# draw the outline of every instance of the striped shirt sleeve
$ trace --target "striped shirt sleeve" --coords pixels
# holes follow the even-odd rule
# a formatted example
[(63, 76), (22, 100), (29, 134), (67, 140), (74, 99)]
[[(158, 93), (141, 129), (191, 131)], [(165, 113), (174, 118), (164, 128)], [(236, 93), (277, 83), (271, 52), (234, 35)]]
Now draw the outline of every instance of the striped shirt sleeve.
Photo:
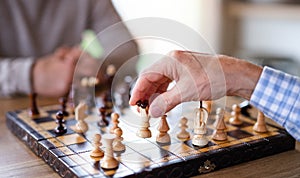
[(269, 67), (264, 67), (263, 71), (258, 82), (250, 99), (250, 103), (269, 117), (282, 126), (296, 139), (300, 142), (300, 78), (293, 76), (277, 70), (273, 69)]

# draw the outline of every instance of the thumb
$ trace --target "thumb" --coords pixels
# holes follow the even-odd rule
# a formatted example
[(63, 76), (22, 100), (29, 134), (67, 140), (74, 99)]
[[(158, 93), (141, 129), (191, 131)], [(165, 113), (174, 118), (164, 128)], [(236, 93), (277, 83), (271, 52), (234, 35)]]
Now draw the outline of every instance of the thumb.
[(176, 106), (181, 103), (181, 97), (180, 92), (175, 88), (177, 87), (173, 87), (172, 89), (165, 92), (157, 96), (151, 103), (149, 109), (150, 115), (155, 118), (159, 117), (163, 115), (172, 109)]

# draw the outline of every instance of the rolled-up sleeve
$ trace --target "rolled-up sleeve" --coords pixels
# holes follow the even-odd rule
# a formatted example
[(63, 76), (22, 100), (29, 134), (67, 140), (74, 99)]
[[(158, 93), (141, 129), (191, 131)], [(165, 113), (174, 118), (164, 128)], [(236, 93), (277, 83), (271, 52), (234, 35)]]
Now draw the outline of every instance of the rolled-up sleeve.
[(8, 96), (16, 94), (26, 94), (30, 93), (32, 89), (31, 86), (31, 70), (33, 63), (33, 58), (25, 58), (9, 59), (1, 58), (0, 63), (0, 92), (2, 96)]
[(263, 71), (252, 95), (250, 101), (251, 104), (261, 111), (267, 116), (285, 128), (294, 138), (300, 141), (300, 85), (300, 78), (285, 73), (268, 67), (264, 67)]

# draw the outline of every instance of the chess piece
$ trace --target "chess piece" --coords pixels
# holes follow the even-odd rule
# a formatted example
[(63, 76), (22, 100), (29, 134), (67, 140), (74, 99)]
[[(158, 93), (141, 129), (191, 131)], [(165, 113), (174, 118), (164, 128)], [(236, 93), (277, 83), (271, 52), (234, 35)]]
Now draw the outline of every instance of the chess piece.
[(114, 131), (116, 128), (120, 128), (118, 126), (119, 122), (118, 118), (119, 120), (119, 114), (117, 113), (112, 113), (111, 116), (111, 123), (113, 124), (111, 128), (110, 129), (110, 133), (114, 133)]
[(64, 116), (67, 116), (65, 117), (69, 116), (69, 113), (67, 112), (66, 107), (68, 99), (66, 96), (62, 96), (64, 97), (59, 98), (59, 102), (61, 105), (61, 111), (63, 112)]
[(57, 120), (56, 122), (58, 125), (54, 130), (56, 134), (61, 135), (67, 132), (67, 128), (65, 127), (63, 123), (64, 123), (64, 119), (63, 121), (64, 116), (62, 111), (58, 111), (56, 114), (56, 118)]
[(212, 136), (212, 139), (219, 141), (222, 141), (227, 140), (227, 133), (225, 132), (226, 126), (224, 120), (224, 116), (225, 110), (222, 108), (218, 108), (216, 112), (217, 116), (216, 114), (216, 120), (214, 124), (215, 129)]
[(118, 167), (119, 162), (114, 158), (113, 151), (113, 147), (112, 145), (115, 138), (115, 135), (113, 134), (104, 134), (102, 138), (103, 138), (103, 143), (104, 143), (106, 147), (103, 159), (101, 161), (101, 167), (104, 169), (114, 169)]
[(170, 143), (171, 139), (170, 140), (170, 135), (167, 133), (169, 129), (169, 128), (166, 118), (168, 116), (164, 115), (161, 118), (161, 120), (159, 124), (158, 129), (159, 133), (156, 138), (156, 142), (161, 143)]
[(257, 122), (254, 124), (253, 129), (253, 130), (257, 132), (262, 133), (268, 132), (268, 130), (266, 126), (265, 118), (264, 114), (260, 111), (258, 111)]
[(87, 108), (87, 105), (85, 103), (81, 102), (82, 103), (79, 103), (77, 107), (75, 109), (75, 118), (77, 122), (75, 126), (75, 127), (74, 131), (78, 133), (85, 133), (88, 129), (88, 125), (84, 120), (87, 116), (85, 112), (86, 112)]
[(211, 113), (212, 105), (212, 101), (203, 101), (203, 107), (209, 112), (207, 113)]
[(190, 138), (190, 136), (189, 132), (186, 131), (187, 127), (188, 129), (187, 123), (188, 121), (186, 117), (182, 117), (180, 120), (179, 127), (181, 129), (180, 132), (177, 133), (177, 138), (181, 140), (186, 140)]
[(235, 103), (232, 107), (232, 111), (231, 113), (232, 117), (229, 119), (229, 123), (233, 125), (239, 126), (240, 125), (243, 123), (239, 118), (241, 110), (239, 106), (236, 104)]
[(36, 101), (37, 99), (37, 94), (35, 93), (30, 93), (29, 98), (30, 96), (30, 107), (29, 114), (31, 117), (38, 116), (39, 114), (39, 110), (38, 110)]
[(113, 143), (113, 151), (124, 151), (125, 149), (125, 145), (121, 142), (123, 141), (123, 137), (122, 136), (123, 132), (121, 128), (117, 127), (114, 131), (114, 133), (116, 136), (116, 137)]
[(106, 108), (104, 107), (100, 107), (99, 110), (100, 115), (100, 119), (97, 124), (98, 124), (99, 127), (105, 127), (109, 125), (109, 122), (106, 118)]
[(151, 136), (151, 132), (149, 128), (150, 126), (150, 122), (149, 124), (150, 117), (148, 113), (148, 101), (139, 102), (139, 100), (137, 104), (139, 106), (140, 112), (141, 124), (140, 128), (137, 133), (137, 137), (138, 136), (142, 138), (150, 138)]
[(111, 64), (107, 66), (106, 72), (105, 76), (107, 85), (108, 87), (105, 93), (104, 100), (104, 102), (106, 110), (107, 115), (109, 115), (111, 114), (113, 110), (112, 111), (113, 106), (112, 97), (112, 85), (113, 81), (116, 71), (116, 67), (113, 65)]
[(103, 157), (104, 155), (103, 149), (102, 151), (100, 147), (102, 145), (101, 140), (101, 135), (99, 134), (95, 134), (94, 138), (93, 139), (92, 143), (94, 147), (95, 148), (91, 151), (90, 156), (91, 158), (95, 159), (99, 159)]
[(205, 134), (207, 133), (206, 126), (207, 121), (208, 117), (208, 113), (206, 109), (202, 107), (201, 107), (197, 110), (196, 114), (196, 118), (194, 120), (194, 134), (195, 134), (192, 139), (192, 144), (198, 146), (202, 147), (208, 144), (208, 140)]

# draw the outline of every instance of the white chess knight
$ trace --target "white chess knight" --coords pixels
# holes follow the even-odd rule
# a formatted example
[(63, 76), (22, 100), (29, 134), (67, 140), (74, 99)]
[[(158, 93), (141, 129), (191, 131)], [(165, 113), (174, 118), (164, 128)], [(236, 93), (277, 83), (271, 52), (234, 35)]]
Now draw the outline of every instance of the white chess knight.
[(75, 126), (75, 132), (80, 133), (85, 133), (88, 129), (88, 125), (84, 120), (87, 116), (86, 111), (88, 108), (87, 104), (83, 102), (82, 102), (80, 103), (79, 103), (77, 107), (75, 109), (75, 118), (77, 121), (76, 125)]
[(149, 130), (150, 124), (149, 122), (150, 118), (150, 117), (147, 112), (147, 108), (144, 108), (140, 107), (141, 124), (139, 130), (138, 129), (137, 136), (138, 136), (142, 138), (150, 138), (151, 136), (151, 131)]
[(206, 126), (207, 121), (208, 117), (208, 113), (206, 109), (202, 107), (200, 107), (196, 112), (196, 116), (194, 122), (194, 135), (192, 140), (192, 144), (200, 147), (204, 146), (208, 144), (208, 140), (205, 134), (206, 134), (207, 131)]

